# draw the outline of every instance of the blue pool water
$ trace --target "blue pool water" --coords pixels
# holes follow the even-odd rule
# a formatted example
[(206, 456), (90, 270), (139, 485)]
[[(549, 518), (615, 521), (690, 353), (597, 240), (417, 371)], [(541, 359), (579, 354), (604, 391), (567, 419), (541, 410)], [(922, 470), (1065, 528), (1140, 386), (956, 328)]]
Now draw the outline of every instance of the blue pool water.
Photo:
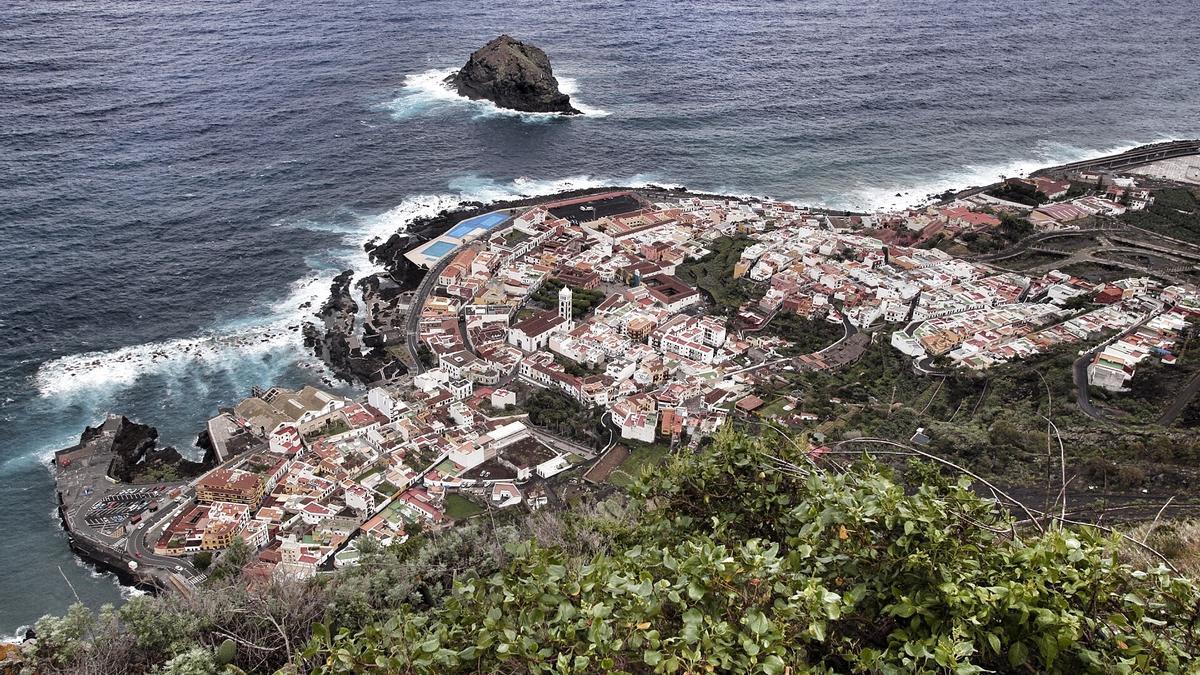
[(461, 238), (466, 236), (476, 229), (485, 229), (489, 230), (508, 219), (507, 215), (503, 213), (491, 213), (479, 216), (461, 222), (451, 229), (448, 233), (451, 237)]
[(437, 241), (429, 246), (422, 252), (425, 256), (433, 258), (439, 258), (453, 249), (455, 245), (451, 243), (443, 241)]

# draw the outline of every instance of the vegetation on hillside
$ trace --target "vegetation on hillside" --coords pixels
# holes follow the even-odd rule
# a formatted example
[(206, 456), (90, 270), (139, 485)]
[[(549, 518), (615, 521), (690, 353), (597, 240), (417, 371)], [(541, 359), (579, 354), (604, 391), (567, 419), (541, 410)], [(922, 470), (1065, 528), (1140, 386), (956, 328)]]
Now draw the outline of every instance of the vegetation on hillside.
[[(1200, 439), (1188, 431), (1183, 418), (1176, 428), (1145, 427), (1121, 428), (1105, 425), (1086, 416), (1076, 408), (1072, 368), (1079, 345), (1069, 345), (1026, 361), (996, 367), (984, 372), (948, 369), (943, 376), (923, 376), (913, 372), (911, 360), (877, 337), (859, 361), (840, 370), (781, 372), (758, 394), (769, 400), (783, 395), (798, 397), (804, 411), (818, 415), (829, 441), (846, 441), (867, 436), (907, 442), (919, 427), (926, 430), (933, 451), (961, 462), (986, 477), (1029, 488), (1043, 487), (1058, 458), (1056, 435), (1049, 436), (1055, 452), (1049, 454), (1046, 416), (1051, 418), (1065, 444), (1069, 475), (1078, 475), (1076, 489), (1084, 491), (1087, 485), (1133, 489), (1154, 486), (1152, 499), (1166, 499), (1166, 494), (1197, 494)], [(1129, 482), (1134, 475), (1144, 476), (1137, 485)], [(1113, 480), (1119, 473), (1125, 477), (1122, 483)]]
[(755, 242), (752, 238), (745, 236), (716, 238), (709, 246), (711, 252), (698, 260), (689, 260), (678, 266), (676, 274), (680, 279), (706, 292), (713, 300), (719, 310), (728, 313), (748, 301), (761, 299), (765, 292), (765, 286), (756, 284), (743, 277), (736, 280), (733, 276), (734, 268), (743, 251)]
[(1037, 206), (1047, 201), (1046, 195), (1039, 191), (1036, 186), (1023, 180), (1007, 180), (998, 187), (992, 190), (988, 194), (1003, 200), (1028, 206)]
[(522, 407), (529, 412), (529, 421), (535, 425), (546, 429), (555, 434), (589, 445), (597, 445), (603, 441), (607, 441), (607, 433), (602, 433), (601, 419), (604, 409), (597, 407), (585, 407), (573, 398), (558, 390), (536, 388), (532, 390)]
[(818, 351), (840, 340), (846, 331), (840, 323), (831, 323), (822, 319), (808, 319), (793, 313), (780, 312), (757, 334), (767, 336), (775, 336), (790, 341), (791, 345), (779, 351), (785, 356), (793, 357)]
[(1172, 188), (1155, 192), (1153, 203), (1145, 210), (1127, 212), (1120, 218), (1130, 224), (1154, 232), (1186, 241), (1200, 243), (1200, 201), (1195, 192), (1186, 188)]
[(937, 248), (959, 256), (965, 253), (978, 254), (993, 253), (1007, 248), (1033, 233), (1033, 226), (1025, 217), (1003, 210), (998, 216), (1002, 222), (997, 226), (987, 230), (977, 232), (971, 231), (962, 233), (956, 237), (941, 233), (921, 244), (922, 248)]
[(1140, 571), (1119, 562), (1116, 543), (1091, 528), (1014, 532), (1011, 517), (957, 482), (904, 486), (868, 460), (845, 473), (815, 471), (785, 439), (761, 440), (726, 433), (705, 455), (678, 457), (639, 489), (640, 519), (618, 531), (607, 551), (582, 557), (534, 543), (513, 546), (502, 570), (489, 576), (462, 578), (439, 607), (403, 612), (360, 629), (318, 624), (302, 665), (320, 672), (950, 672), (1170, 672), (1182, 670), (1200, 638), (1197, 587), (1158, 564)]
[(1136, 375), (1128, 383), (1128, 391), (1112, 392), (1099, 387), (1090, 387), (1092, 403), (1105, 410), (1113, 418), (1127, 424), (1155, 424), (1200, 370), (1200, 362), (1195, 358), (1185, 358), (1174, 364), (1168, 365), (1152, 357), (1137, 365)]
[(1117, 542), (1094, 528), (1061, 527), (1047, 520), (1018, 528), (1007, 511), (927, 469), (913, 469), (907, 483), (867, 458), (848, 469), (819, 470), (808, 461), (805, 445), (785, 437), (748, 437), (726, 431), (703, 453), (678, 455), (635, 485), (631, 498), (619, 496), (581, 510), (472, 520), (460, 527), (385, 550), (364, 545), (362, 565), (307, 582), (226, 582), (194, 597), (141, 598), (95, 615), (76, 606), (65, 617), (39, 620), (37, 644), (26, 651), (30, 666), (40, 671), (206, 673), (247, 671), (424, 673), (539, 672), (898, 672), (1178, 672), (1200, 645), (1200, 590), (1152, 557), (1135, 568), (1122, 562)]

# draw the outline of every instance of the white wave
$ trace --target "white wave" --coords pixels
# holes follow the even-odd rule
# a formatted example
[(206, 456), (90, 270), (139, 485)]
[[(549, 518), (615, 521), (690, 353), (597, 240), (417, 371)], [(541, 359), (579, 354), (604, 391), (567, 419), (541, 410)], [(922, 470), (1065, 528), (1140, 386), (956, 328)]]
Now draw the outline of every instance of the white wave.
[[(516, 117), (528, 122), (545, 122), (562, 118), (559, 113), (529, 113), (502, 108), (486, 100), (474, 100), (460, 95), (444, 80), (455, 72), (455, 68), (430, 70), (406, 76), (400, 95), (382, 106), (396, 119), (406, 119), (427, 113), (455, 109), (472, 111), (476, 119), (492, 117)], [(558, 77), (561, 92), (571, 96), (573, 106), (587, 117), (604, 117), (611, 114), (607, 111), (587, 104), (577, 99), (578, 83), (574, 78)]]
[(128, 602), (134, 598), (147, 596), (149, 593), (142, 589), (132, 586), (128, 586), (121, 584), (120, 579), (114, 575), (114, 584), (118, 586), (120, 595), (124, 602)]
[[(321, 223), (299, 220), (294, 226), (343, 233), (341, 248), (312, 255), (308, 260), (311, 270), (305, 277), (293, 283), (290, 293), (284, 298), (247, 317), (191, 337), (64, 356), (43, 363), (34, 376), (35, 385), (43, 398), (73, 398), (77, 395), (128, 388), (149, 375), (170, 377), (167, 387), (174, 381), (194, 386), (197, 366), (209, 371), (221, 370), (236, 372), (256, 366), (264, 356), (277, 354), (324, 371), (304, 348), (299, 324), (309, 319), (326, 298), (333, 276), (342, 270), (353, 270), (355, 281), (380, 269), (369, 260), (362, 243), (405, 231), (410, 223), (468, 203), (548, 195), (562, 191), (616, 185), (639, 186), (655, 182), (651, 175), (640, 175), (624, 180), (579, 176), (553, 180), (518, 179), (508, 183), (467, 175), (449, 183), (449, 193), (412, 195), (385, 212), (367, 216), (350, 216), (347, 223)], [(360, 291), (352, 285), (361, 313), (364, 309)]]
[(612, 114), (610, 112), (587, 104), (580, 100), (577, 95), (579, 88), (578, 81), (574, 78), (558, 76), (559, 88), (562, 93), (567, 94), (571, 97), (571, 104), (585, 116), (598, 117), (606, 117)]
[(1085, 148), (1054, 141), (1039, 141), (1030, 154), (1021, 158), (992, 164), (968, 164), (938, 173), (931, 177), (910, 175), (882, 185), (859, 185), (840, 195), (818, 200), (816, 205), (831, 208), (870, 211), (894, 210), (922, 205), (930, 201), (930, 197), (942, 194), (949, 190), (957, 191), (971, 187), (987, 185), (1009, 177), (1024, 176), (1040, 168), (1121, 153), (1147, 143), (1129, 142), (1103, 149)]
[(332, 277), (332, 272), (311, 274), (293, 284), (290, 295), (268, 307), (264, 315), (248, 317), (205, 332), (197, 336), (123, 347), (107, 351), (95, 351), (59, 357), (42, 364), (34, 376), (34, 384), (43, 398), (57, 397), (70, 398), (83, 393), (120, 390), (131, 386), (143, 377), (151, 375), (186, 377), (190, 368), (201, 366), (207, 369), (235, 372), (252, 365), (252, 361), (274, 353), (292, 353), (298, 360), (306, 356), (298, 326), (304, 314), (310, 314), (323, 300)]

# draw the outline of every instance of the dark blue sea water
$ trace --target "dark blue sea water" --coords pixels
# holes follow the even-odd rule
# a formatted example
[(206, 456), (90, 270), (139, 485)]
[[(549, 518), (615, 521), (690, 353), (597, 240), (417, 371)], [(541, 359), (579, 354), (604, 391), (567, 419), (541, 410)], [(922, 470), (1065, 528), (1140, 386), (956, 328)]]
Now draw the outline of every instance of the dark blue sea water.
[[(75, 562), (54, 519), (48, 455), (112, 409), (158, 426), (167, 440), (187, 447), (207, 417), (258, 385), (319, 380), (290, 331), (339, 268), (366, 270), (361, 241), (465, 197), (486, 198), (607, 182), (656, 181), (863, 208), (914, 201), (935, 190), (992, 180), (1000, 174), (1158, 140), (1200, 135), (1200, 7), (1193, 1), (1175, 3), (1015, 1), (724, 2), (262, 2), (77, 2), (26, 0), (0, 5), (0, 534), (0, 629), (14, 629), (46, 612), (61, 612), (73, 598), (62, 574), (89, 604), (119, 600), (118, 586)], [(453, 98), (435, 82), (501, 30), (545, 47), (565, 85), (591, 114), (571, 120), (511, 115)]]

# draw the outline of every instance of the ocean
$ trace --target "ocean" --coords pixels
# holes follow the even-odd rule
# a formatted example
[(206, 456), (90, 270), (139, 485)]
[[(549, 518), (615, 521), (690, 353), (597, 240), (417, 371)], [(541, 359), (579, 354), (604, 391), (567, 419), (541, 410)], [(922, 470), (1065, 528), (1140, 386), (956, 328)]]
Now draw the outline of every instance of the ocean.
[[(659, 183), (865, 210), (908, 204), (935, 192), (1164, 139), (1200, 136), (1200, 48), (1196, 4), (1068, 1), (689, 2), (282, 2), (215, 0), (202, 3), (23, 0), (0, 6), (0, 548), (0, 631), (14, 630), (79, 598), (91, 605), (122, 600), (116, 580), (75, 561), (55, 518), (49, 456), (110, 410), (158, 427), (164, 440), (186, 449), (219, 406), (235, 403), (255, 385), (319, 383), (328, 375), (305, 354), (294, 327), (312, 313), (339, 269), (370, 271), (361, 244), (465, 199), (487, 200), (591, 185)], [(500, 31), (531, 41), (547, 50), (563, 85), (586, 115), (568, 119), (510, 113), (453, 96), (439, 80)]]

